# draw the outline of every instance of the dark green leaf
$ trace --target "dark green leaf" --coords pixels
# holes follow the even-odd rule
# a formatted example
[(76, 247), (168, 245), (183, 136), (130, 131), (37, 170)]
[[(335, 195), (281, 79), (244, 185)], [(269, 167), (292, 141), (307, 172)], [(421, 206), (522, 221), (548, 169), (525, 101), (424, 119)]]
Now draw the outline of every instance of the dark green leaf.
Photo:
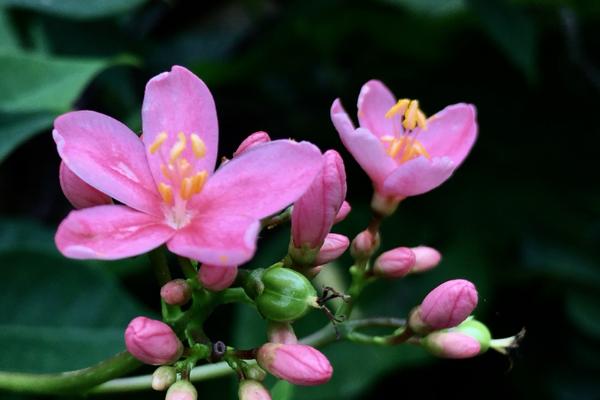
[(567, 301), (566, 305), (568, 314), (573, 323), (579, 327), (583, 332), (594, 338), (600, 338), (600, 300), (596, 293), (590, 293), (582, 289), (578, 290), (574, 289), (568, 293)]
[(273, 400), (292, 400), (294, 391), (294, 387), (295, 386), (286, 381), (280, 380), (271, 388), (271, 396)]
[(86, 19), (104, 17), (122, 13), (130, 10), (143, 4), (146, 0), (87, 0), (83, 1), (79, 0), (0, 0), (0, 5), (10, 6), (11, 7), (28, 9), (45, 13), (67, 17), (81, 19)]
[(14, 49), (18, 48), (18, 42), (13, 28), (10, 20), (5, 9), (0, 5), (0, 49)]
[(4, 113), (0, 112), (0, 162), (21, 144), (33, 136), (51, 127), (55, 114), (44, 111), (38, 112), (16, 113)]

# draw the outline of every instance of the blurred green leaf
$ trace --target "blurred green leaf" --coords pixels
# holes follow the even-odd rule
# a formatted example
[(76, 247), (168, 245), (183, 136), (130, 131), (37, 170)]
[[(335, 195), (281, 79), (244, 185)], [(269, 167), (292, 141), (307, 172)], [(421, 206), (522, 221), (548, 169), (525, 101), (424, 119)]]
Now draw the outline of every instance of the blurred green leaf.
[(48, 254), (58, 256), (58, 252), (54, 243), (53, 234), (50, 230), (44, 228), (34, 221), (24, 219), (8, 218), (0, 218), (0, 254), (12, 251), (16, 251), (27, 252), (31, 251), (40, 254)]
[(582, 289), (578, 290), (573, 289), (568, 293), (566, 305), (568, 314), (573, 323), (579, 327), (580, 329), (591, 337), (600, 338), (600, 300), (598, 297), (597, 293), (590, 293)]
[(0, 49), (14, 49), (18, 48), (18, 42), (15, 33), (8, 15), (5, 9), (0, 5)]
[(28, 9), (36, 11), (70, 18), (85, 19), (105, 17), (126, 12), (143, 4), (147, 0), (44, 0), (0, 0), (0, 5), (18, 8)]
[(435, 16), (444, 16), (454, 14), (465, 10), (465, 0), (383, 0), (387, 3), (393, 4), (407, 9), (412, 12), (425, 14)]
[(52, 122), (56, 115), (50, 112), (41, 111), (39, 112), (15, 113), (6, 113), (0, 112), (0, 162), (22, 143), (38, 133), (44, 131), (52, 126)]
[(1, 51), (0, 56), (0, 75), (12, 78), (0, 80), (0, 91), (3, 95), (0, 99), (0, 111), (9, 112), (22, 112), (49, 111), (62, 112), (67, 111), (93, 77), (103, 69), (110, 65), (110, 61), (103, 59), (77, 59), (55, 58), (9, 51)]
[(483, 27), (491, 37), (502, 49), (516, 66), (523, 71), (528, 78), (534, 79), (536, 75), (537, 32), (535, 28), (534, 20), (526, 14), (523, 10), (513, 3), (503, 0), (467, 0), (469, 7), (477, 16), (481, 20)]
[(271, 388), (271, 395), (273, 400), (292, 400), (294, 392), (294, 387), (295, 386), (286, 381), (280, 380)]

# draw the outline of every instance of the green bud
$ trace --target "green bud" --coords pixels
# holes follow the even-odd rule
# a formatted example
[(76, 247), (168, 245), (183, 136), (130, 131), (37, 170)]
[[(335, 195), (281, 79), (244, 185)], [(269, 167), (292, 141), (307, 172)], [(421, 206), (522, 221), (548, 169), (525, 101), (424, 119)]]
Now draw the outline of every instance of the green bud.
[(256, 297), (255, 302), (259, 311), (265, 318), (273, 321), (282, 322), (293, 321), (305, 315), (311, 307), (319, 307), (316, 302), (317, 296), (316, 290), (307, 278), (301, 274), (293, 270), (279, 266), (275, 266), (266, 270), (262, 276), (262, 281), (264, 288), (262, 292)]

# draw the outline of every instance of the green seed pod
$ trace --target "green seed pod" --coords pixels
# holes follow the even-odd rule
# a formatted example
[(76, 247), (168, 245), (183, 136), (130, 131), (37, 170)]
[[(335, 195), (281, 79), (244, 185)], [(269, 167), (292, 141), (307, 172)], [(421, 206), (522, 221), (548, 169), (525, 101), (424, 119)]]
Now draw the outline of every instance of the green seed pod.
[(255, 302), (259, 311), (265, 318), (273, 321), (282, 322), (294, 321), (306, 314), (311, 307), (319, 307), (316, 302), (317, 294), (315, 289), (308, 279), (301, 274), (293, 270), (286, 268), (277, 266), (266, 270), (262, 276), (262, 281), (264, 288), (261, 294), (256, 297)]

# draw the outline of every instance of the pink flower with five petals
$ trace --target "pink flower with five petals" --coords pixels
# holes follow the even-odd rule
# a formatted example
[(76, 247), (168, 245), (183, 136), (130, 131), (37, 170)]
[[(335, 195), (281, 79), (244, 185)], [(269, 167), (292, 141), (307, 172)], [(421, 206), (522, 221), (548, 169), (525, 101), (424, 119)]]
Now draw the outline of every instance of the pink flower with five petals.
[(66, 257), (82, 259), (116, 259), (142, 254), (165, 243), (173, 253), (214, 265), (238, 265), (249, 260), (254, 255), (261, 219), (278, 211), (292, 203), (305, 192), (322, 166), (321, 152), (311, 143), (277, 140), (251, 149), (214, 171), (217, 156), (218, 130), (217, 116), (212, 96), (205, 84), (187, 69), (176, 66), (171, 71), (160, 74), (150, 80), (146, 87), (142, 112), (143, 140), (116, 119), (91, 111), (77, 111), (64, 114), (55, 120), (53, 135), (60, 155), (67, 167), (87, 184), (117, 200), (122, 205), (100, 205), (71, 212), (59, 226), (55, 239), (58, 248)]
[(418, 101), (405, 99), (397, 101), (394, 96), (384, 84), (376, 80), (371, 80), (362, 87), (358, 100), (358, 116), (360, 127), (355, 128), (350, 118), (343, 108), (339, 99), (335, 100), (331, 108), (331, 118), (345, 146), (373, 181), (377, 196), (397, 200), (427, 192), (442, 184), (465, 159), (475, 141), (477, 134), (475, 106), (461, 103), (449, 106), (428, 119), (419, 108)]

